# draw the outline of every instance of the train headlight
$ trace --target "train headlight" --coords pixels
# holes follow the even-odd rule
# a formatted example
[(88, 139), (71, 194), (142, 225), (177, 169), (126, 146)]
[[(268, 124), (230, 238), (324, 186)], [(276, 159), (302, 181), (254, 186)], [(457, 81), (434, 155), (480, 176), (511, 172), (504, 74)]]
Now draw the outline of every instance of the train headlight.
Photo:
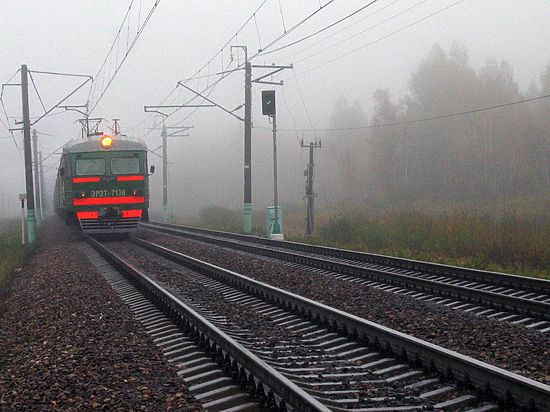
[(108, 135), (106, 135), (102, 137), (100, 141), (101, 145), (105, 148), (109, 148), (112, 146), (113, 142), (114, 141), (112, 137)]
[(83, 198), (84, 197), (86, 196), (86, 192), (84, 191), (80, 191), (79, 194), (79, 196)]

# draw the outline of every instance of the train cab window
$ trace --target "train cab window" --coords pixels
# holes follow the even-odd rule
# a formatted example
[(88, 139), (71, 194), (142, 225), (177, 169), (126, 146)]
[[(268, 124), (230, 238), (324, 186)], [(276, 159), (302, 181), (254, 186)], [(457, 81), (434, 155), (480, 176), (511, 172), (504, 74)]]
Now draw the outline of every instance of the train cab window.
[(103, 175), (105, 172), (105, 159), (101, 158), (95, 159), (78, 159), (76, 162), (76, 175)]
[(140, 173), (140, 165), (139, 158), (135, 157), (122, 157), (118, 158), (111, 158), (111, 174), (125, 174)]

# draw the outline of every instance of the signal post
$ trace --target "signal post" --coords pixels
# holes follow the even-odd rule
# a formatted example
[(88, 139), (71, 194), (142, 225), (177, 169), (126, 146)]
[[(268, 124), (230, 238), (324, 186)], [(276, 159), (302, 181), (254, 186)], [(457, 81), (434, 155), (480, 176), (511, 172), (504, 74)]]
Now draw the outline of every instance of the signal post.
[(278, 189), (277, 170), (277, 151), (276, 136), (277, 132), (276, 119), (275, 90), (264, 90), (262, 93), (262, 114), (268, 116), (272, 122), (273, 144), (273, 165), (274, 187), (274, 219), (273, 230), (270, 234), (270, 239), (279, 240), (284, 240), (284, 236), (282, 233), (279, 223)]

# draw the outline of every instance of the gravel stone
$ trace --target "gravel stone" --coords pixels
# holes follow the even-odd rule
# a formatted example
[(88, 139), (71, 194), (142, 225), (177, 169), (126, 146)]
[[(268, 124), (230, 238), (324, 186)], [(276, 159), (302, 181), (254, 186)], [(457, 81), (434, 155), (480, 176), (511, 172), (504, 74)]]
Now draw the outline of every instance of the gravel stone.
[(132, 410), (163, 411), (176, 410), (199, 411), (203, 409), (188, 391), (184, 383), (177, 375), (174, 367), (167, 362), (129, 310), (91, 264), (81, 249), (82, 241), (77, 233), (67, 227), (55, 216), (44, 221), (35, 252), (29, 257), (21, 272), (16, 275), (11, 290), (0, 306), (0, 411), (38, 410), (104, 410), (123, 411)]
[(550, 334), (544, 334), (504, 322), (475, 315), (432, 303), (420, 301), (409, 297), (380, 290), (291, 267), (284, 263), (275, 263), (265, 258), (200, 242), (185, 239), (175, 236), (157, 233), (147, 230), (139, 230), (138, 236), (189, 255), (317, 301), (425, 340), (546, 384), (550, 384)]

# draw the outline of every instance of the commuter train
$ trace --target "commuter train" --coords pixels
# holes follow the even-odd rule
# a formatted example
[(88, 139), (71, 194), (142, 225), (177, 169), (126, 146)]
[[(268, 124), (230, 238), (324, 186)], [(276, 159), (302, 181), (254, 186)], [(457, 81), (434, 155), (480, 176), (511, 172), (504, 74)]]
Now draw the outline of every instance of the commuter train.
[[(140, 220), (148, 221), (149, 193), (149, 179), (147, 165), (147, 149), (144, 144), (106, 135), (102, 135), (91, 140), (71, 142), (64, 146), (57, 175), (54, 193), (54, 211), (69, 224), (78, 224), (83, 232), (95, 234), (108, 233), (127, 233), (138, 228)], [(155, 170), (152, 165), (151, 173)]]

